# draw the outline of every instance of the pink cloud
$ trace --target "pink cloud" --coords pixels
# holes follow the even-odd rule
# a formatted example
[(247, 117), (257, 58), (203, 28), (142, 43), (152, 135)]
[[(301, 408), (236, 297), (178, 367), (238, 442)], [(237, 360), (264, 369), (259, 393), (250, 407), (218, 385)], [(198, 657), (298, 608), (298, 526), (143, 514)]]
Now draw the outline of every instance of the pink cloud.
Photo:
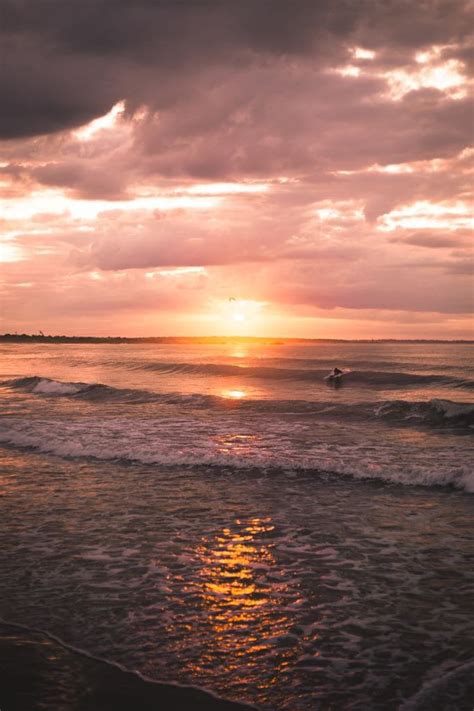
[(35, 5), (9, 2), (0, 34), (7, 50), (0, 85), (5, 107), (0, 124), (2, 155), (0, 162), (0, 245), (10, 261), (3, 263), (0, 284), (4, 322), (65, 324), (69, 318), (96, 329), (114, 314), (128, 324), (150, 325), (154, 309), (191, 325), (197, 313), (206, 314), (230, 292), (270, 305), (269, 312), (286, 314), (288, 331), (294, 330), (298, 312), (309, 319), (345, 320), (363, 330), (371, 319), (385, 330), (398, 324), (427, 323), (441, 335), (466, 328), (465, 315), (472, 305), (469, 212), (472, 166), (471, 136), (472, 104), (468, 96), (468, 3), (455, 0), (448, 6), (435, 0), (422, 7), (401, 0), (385, 5), (371, 0), (351, 8), (345, 3), (272, 0), (270, 13), (267, 2), (177, 3), (97, 3), (70, 25), (71, 3), (52, 0), (48, 17)]

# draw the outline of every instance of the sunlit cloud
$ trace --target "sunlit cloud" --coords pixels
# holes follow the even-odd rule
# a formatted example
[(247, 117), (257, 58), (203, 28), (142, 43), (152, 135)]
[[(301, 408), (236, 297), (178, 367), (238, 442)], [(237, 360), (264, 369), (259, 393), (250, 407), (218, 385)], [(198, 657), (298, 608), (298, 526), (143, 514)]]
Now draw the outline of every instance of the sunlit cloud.
[(349, 200), (351, 201), (320, 201), (314, 211), (314, 213), (320, 221), (329, 223), (333, 222), (348, 221), (357, 221), (364, 220), (365, 218), (362, 204)]
[(415, 63), (410, 67), (393, 68), (388, 71), (381, 71), (376, 66), (372, 67), (371, 62), (377, 57), (375, 52), (358, 47), (351, 50), (352, 58), (359, 61), (369, 62), (363, 65), (351, 63), (333, 68), (329, 71), (344, 77), (361, 78), (365, 77), (384, 80), (388, 85), (387, 97), (395, 101), (401, 100), (407, 93), (425, 88), (432, 88), (444, 93), (451, 99), (461, 99), (466, 97), (468, 85), (464, 64), (459, 59), (451, 58), (443, 59), (443, 52), (449, 48), (448, 44), (443, 46), (434, 46), (427, 50), (416, 54)]
[(86, 142), (90, 140), (99, 132), (104, 130), (111, 129), (116, 125), (119, 119), (123, 115), (125, 108), (125, 101), (121, 101), (116, 103), (107, 114), (94, 120), (72, 132), (72, 134), (77, 140)]
[(427, 64), (438, 61), (441, 57), (444, 52), (449, 49), (455, 49), (455, 45), (432, 45), (429, 49), (421, 51), (416, 53), (415, 58), (416, 62), (423, 64)]
[(270, 187), (268, 183), (211, 183), (209, 184), (197, 184), (187, 188), (178, 189), (178, 191), (186, 192), (192, 195), (220, 195), (245, 194), (264, 193), (268, 191)]
[(351, 50), (352, 54), (355, 59), (364, 60), (372, 60), (375, 58), (376, 54), (374, 51), (362, 48), (363, 47), (356, 47)]
[(414, 164), (406, 163), (400, 164), (390, 164), (382, 166), (377, 165), (371, 166), (364, 171), (365, 172), (385, 173), (392, 174), (410, 174), (416, 171)]
[(207, 272), (204, 267), (175, 267), (177, 268), (170, 269), (151, 271), (147, 271), (145, 274), (146, 278), (151, 279), (157, 276), (163, 277), (173, 277), (192, 274), (196, 274), (205, 275)]
[(22, 260), (24, 255), (23, 251), (20, 247), (9, 241), (0, 241), (0, 263), (14, 262)]
[(344, 77), (359, 77), (361, 74), (361, 69), (354, 65), (346, 65), (344, 66), (335, 68), (333, 71), (338, 74)]
[(445, 93), (452, 99), (463, 99), (467, 94), (467, 82), (463, 72), (463, 66), (461, 62), (455, 59), (450, 59), (435, 65), (422, 63), (419, 68), (411, 70), (397, 69), (386, 72), (382, 75), (388, 83), (390, 97), (397, 101), (401, 99), (409, 92), (425, 88), (433, 88)]
[(172, 196), (168, 195), (132, 198), (128, 200), (82, 200), (71, 198), (61, 190), (37, 190), (24, 197), (0, 200), (0, 211), (5, 219), (27, 219), (42, 213), (67, 214), (73, 219), (94, 219), (103, 212), (123, 210), (131, 212), (141, 210), (161, 210), (166, 211), (180, 209), (195, 209), (200, 210), (216, 207), (221, 199), (219, 196), (204, 196), (180, 195)]
[(399, 175), (405, 174), (424, 173), (436, 173), (451, 172), (454, 166), (457, 173), (468, 173), (474, 171), (474, 166), (472, 160), (474, 157), (474, 149), (469, 147), (462, 150), (458, 155), (448, 158), (435, 158), (427, 160), (416, 160), (408, 162), (395, 163), (391, 164), (373, 164), (358, 170), (344, 170), (334, 171), (334, 175), (348, 176), (355, 175), (360, 175), (366, 173), (377, 173)]
[(462, 202), (437, 204), (426, 201), (418, 201), (392, 211), (381, 218), (378, 229), (382, 231), (392, 231), (399, 228), (412, 229), (441, 229), (450, 231), (462, 228), (473, 229), (473, 216), (471, 206)]

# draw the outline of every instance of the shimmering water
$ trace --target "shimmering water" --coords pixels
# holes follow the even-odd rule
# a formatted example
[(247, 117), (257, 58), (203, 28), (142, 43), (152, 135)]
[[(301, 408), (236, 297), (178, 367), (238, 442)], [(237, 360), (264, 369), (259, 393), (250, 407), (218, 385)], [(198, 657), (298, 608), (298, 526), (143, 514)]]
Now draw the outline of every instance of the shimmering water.
[[(466, 707), (469, 690), (467, 674), (472, 660), (473, 527), (472, 484), (472, 345), (318, 344), (310, 346), (218, 347), (27, 345), (2, 347), (0, 442), (1, 501), (0, 546), (2, 617), (53, 632), (70, 643), (158, 679), (191, 683), (274, 710), (426, 708)], [(329, 388), (323, 377), (334, 364), (348, 371), (341, 388)]]

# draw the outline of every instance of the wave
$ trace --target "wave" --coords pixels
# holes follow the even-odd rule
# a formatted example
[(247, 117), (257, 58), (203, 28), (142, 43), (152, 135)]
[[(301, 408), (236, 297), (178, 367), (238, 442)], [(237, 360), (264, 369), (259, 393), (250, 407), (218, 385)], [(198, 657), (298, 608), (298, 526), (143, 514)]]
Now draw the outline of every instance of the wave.
[(474, 426), (474, 404), (470, 403), (461, 403), (440, 399), (432, 399), (425, 402), (410, 402), (401, 400), (389, 401), (383, 403), (382, 405), (376, 406), (374, 412), (376, 416), (382, 419), (404, 421), (415, 421), (417, 420), (426, 424), (444, 424), (451, 425), (453, 424), (464, 425), (468, 427)]
[(69, 396), (85, 400), (98, 401), (119, 400), (139, 403), (156, 400), (158, 396), (150, 391), (134, 389), (121, 389), (99, 383), (69, 382), (60, 381), (40, 376), (32, 376), (4, 381), (1, 385), (14, 389), (39, 395), (56, 397)]
[(68, 459), (85, 458), (100, 461), (116, 462), (197, 470), (212, 470), (263, 475), (283, 473), (293, 475), (297, 473), (320, 477), (341, 475), (361, 480), (372, 479), (394, 484), (424, 486), (447, 486), (474, 493), (474, 475), (469, 457), (456, 457), (452, 451), (442, 457), (438, 453), (416, 460), (405, 447), (391, 446), (384, 442), (376, 446), (311, 444), (305, 449), (269, 431), (265, 436), (244, 434), (236, 435), (234, 429), (229, 436), (215, 434), (210, 438), (208, 427), (204, 433), (188, 420), (162, 421), (158, 418), (122, 419), (86, 418), (64, 422), (57, 419), (23, 421), (13, 417), (0, 419), (0, 444)]
[[(17, 448), (25, 448), (65, 458), (83, 457), (109, 461), (119, 461), (173, 467), (214, 467), (236, 470), (324, 473), (346, 475), (359, 479), (369, 478), (406, 485), (449, 486), (474, 492), (474, 477), (468, 449), (459, 447), (457, 438), (449, 437), (436, 449), (412, 447), (405, 436), (386, 438), (377, 423), (397, 428), (437, 429), (450, 433), (468, 434), (474, 424), (474, 404), (437, 399), (412, 402), (400, 400), (356, 403), (262, 400), (235, 401), (199, 394), (160, 393), (118, 388), (97, 384), (62, 382), (36, 376), (8, 381), (8, 387), (28, 393), (31, 398), (21, 400), (13, 415), (4, 414), (0, 419), (0, 444)], [(67, 409), (67, 416), (53, 404), (56, 400), (76, 401), (77, 407)], [(85, 408), (78, 406), (81, 399), (94, 406)], [(52, 407), (44, 408), (44, 398), (51, 399)], [(35, 402), (40, 406), (41, 418), (37, 414)]]
[[(411, 371), (433, 373), (438, 371), (443, 373), (452, 372), (456, 375), (461, 371), (459, 363), (418, 361), (372, 360), (345, 358), (339, 354), (337, 356), (317, 358), (294, 357), (245, 356), (241, 357), (231, 356), (220, 356), (220, 363), (241, 367), (261, 367), (262, 363), (267, 366), (295, 370), (319, 370), (329, 372), (336, 364), (347, 370), (407, 372)], [(109, 365), (124, 366), (124, 359), (109, 361)], [(138, 365), (129, 360), (129, 367)], [(472, 374), (472, 367), (467, 366), (466, 370)]]
[(463, 427), (471, 428), (474, 424), (474, 403), (456, 402), (446, 399), (433, 399), (425, 401), (391, 400), (381, 402), (335, 403), (331, 401), (283, 400), (255, 400), (251, 399), (235, 400), (219, 396), (196, 393), (185, 394), (174, 392), (162, 393), (130, 388), (117, 388), (97, 383), (65, 382), (37, 376), (8, 380), (1, 384), (13, 389), (22, 390), (37, 395), (56, 397), (66, 397), (95, 402), (120, 402), (134, 404), (156, 403), (163, 405), (173, 405), (190, 408), (219, 408), (269, 413), (289, 413), (318, 416), (330, 419), (370, 419), (385, 420), (391, 424), (412, 425)]
[[(151, 363), (129, 363), (128, 368), (132, 370), (144, 370), (158, 373), (164, 375), (187, 375), (225, 377), (243, 377), (257, 379), (309, 381), (323, 384), (328, 372), (327, 368), (286, 368), (270, 366), (241, 365), (218, 363), (195, 363), (160, 361), (155, 361)], [(474, 389), (474, 380), (452, 376), (431, 373), (425, 374), (383, 370), (346, 370), (344, 377), (345, 384), (357, 384), (373, 387), (392, 387), (438, 385)]]

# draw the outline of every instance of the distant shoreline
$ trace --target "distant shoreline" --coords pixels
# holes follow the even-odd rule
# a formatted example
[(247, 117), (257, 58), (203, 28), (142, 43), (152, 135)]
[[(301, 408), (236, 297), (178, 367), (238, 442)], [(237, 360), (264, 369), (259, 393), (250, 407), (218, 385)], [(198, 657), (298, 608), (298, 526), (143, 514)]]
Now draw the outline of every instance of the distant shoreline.
[(7, 334), (0, 335), (0, 343), (53, 343), (118, 344), (154, 344), (211, 345), (224, 345), (230, 343), (241, 343), (267, 345), (281, 345), (323, 343), (410, 343), (419, 344), (442, 343), (473, 344), (474, 340), (466, 339), (353, 339), (309, 338), (263, 337), (239, 336), (179, 336), (125, 337), (78, 336), (29, 334)]

